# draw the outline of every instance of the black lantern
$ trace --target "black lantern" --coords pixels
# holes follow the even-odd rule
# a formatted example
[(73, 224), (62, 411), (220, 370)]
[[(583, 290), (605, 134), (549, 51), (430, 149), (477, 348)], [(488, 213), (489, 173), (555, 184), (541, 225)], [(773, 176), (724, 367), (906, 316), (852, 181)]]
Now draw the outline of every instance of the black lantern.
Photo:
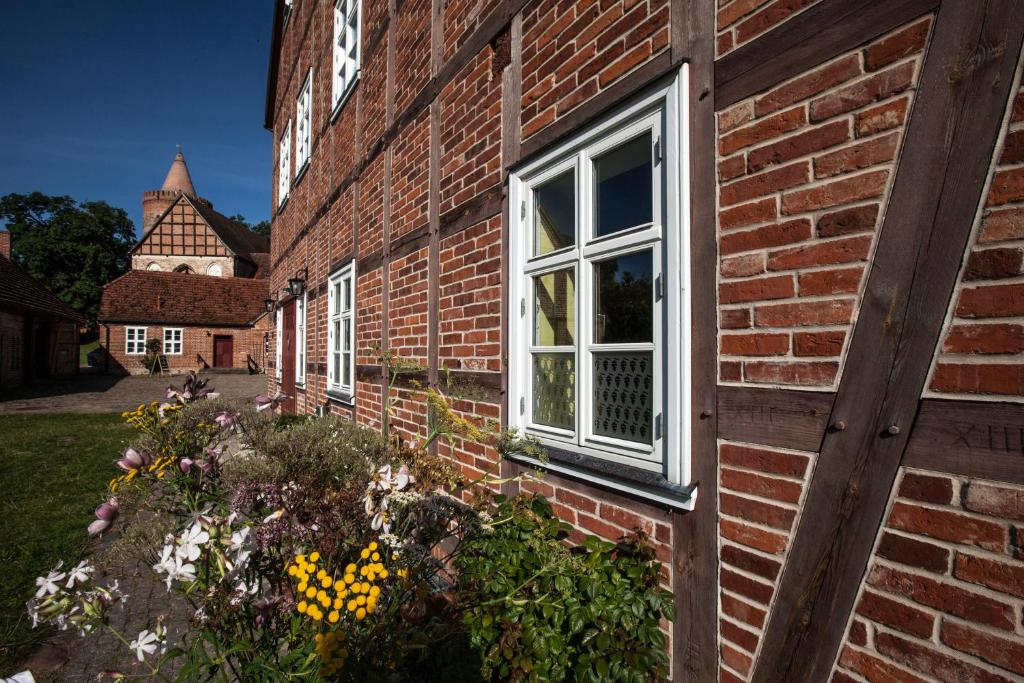
[(266, 311), (271, 314), (275, 308), (276, 301), (269, 298), (265, 300)]
[(301, 296), (305, 290), (306, 279), (307, 275), (307, 269), (303, 268), (295, 273), (293, 277), (288, 279), (287, 284), (287, 289), (288, 293), (295, 297)]

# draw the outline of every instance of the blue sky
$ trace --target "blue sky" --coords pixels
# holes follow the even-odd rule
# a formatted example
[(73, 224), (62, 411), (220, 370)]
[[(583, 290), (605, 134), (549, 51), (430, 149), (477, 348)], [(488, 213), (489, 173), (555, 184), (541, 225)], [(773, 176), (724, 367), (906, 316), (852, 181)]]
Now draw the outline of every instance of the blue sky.
[(198, 193), (226, 215), (241, 213), (252, 222), (269, 218), (272, 142), (262, 125), (273, 0), (175, 0), (169, 3), (146, 0), (93, 0), (89, 2), (4, 2), (0, 38), (0, 195), (34, 191), (71, 196), (77, 200), (102, 200), (127, 210), (137, 227), (141, 224), (141, 193), (159, 188), (180, 142)]

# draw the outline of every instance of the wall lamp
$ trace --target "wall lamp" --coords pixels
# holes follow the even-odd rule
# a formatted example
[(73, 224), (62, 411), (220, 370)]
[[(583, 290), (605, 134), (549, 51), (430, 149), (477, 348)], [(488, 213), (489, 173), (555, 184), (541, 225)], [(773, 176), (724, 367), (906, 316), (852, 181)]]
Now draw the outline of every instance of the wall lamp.
[(301, 296), (305, 290), (307, 275), (308, 277), (308, 271), (305, 267), (296, 271), (295, 275), (287, 280), (287, 289), (288, 293), (295, 297)]

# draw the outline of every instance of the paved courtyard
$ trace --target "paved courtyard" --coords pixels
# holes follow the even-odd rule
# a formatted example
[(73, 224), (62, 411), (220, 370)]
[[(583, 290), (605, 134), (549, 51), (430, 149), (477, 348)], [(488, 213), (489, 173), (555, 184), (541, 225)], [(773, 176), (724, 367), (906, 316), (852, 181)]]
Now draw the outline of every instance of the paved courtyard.
[[(0, 413), (21, 413), (66, 412), (89, 413), (120, 412), (154, 400), (163, 400), (167, 385), (181, 385), (185, 376), (109, 376), (84, 374), (74, 378), (42, 382), (18, 389), (0, 391)], [(266, 391), (266, 376), (228, 373), (202, 373), (210, 381), (208, 385), (225, 398), (249, 398)]]

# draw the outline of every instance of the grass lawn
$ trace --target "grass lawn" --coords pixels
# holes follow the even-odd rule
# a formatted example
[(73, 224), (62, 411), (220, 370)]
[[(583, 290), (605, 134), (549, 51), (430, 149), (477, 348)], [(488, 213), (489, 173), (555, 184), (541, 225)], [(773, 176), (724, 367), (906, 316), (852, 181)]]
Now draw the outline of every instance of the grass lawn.
[(106, 482), (117, 473), (113, 463), (134, 431), (116, 414), (49, 414), (45, 415), (0, 415), (0, 517), (3, 521), (3, 538), (0, 544), (0, 656), (0, 676), (8, 675), (50, 633), (45, 628), (32, 629), (23, 605), (35, 591), (34, 578), (44, 574), (62, 559), (73, 564), (79, 560), (88, 542), (86, 528), (101, 500)]
[(87, 357), (89, 353), (99, 347), (99, 340), (95, 340), (90, 342), (81, 344), (80, 347), (80, 367), (87, 366), (88, 362)]

